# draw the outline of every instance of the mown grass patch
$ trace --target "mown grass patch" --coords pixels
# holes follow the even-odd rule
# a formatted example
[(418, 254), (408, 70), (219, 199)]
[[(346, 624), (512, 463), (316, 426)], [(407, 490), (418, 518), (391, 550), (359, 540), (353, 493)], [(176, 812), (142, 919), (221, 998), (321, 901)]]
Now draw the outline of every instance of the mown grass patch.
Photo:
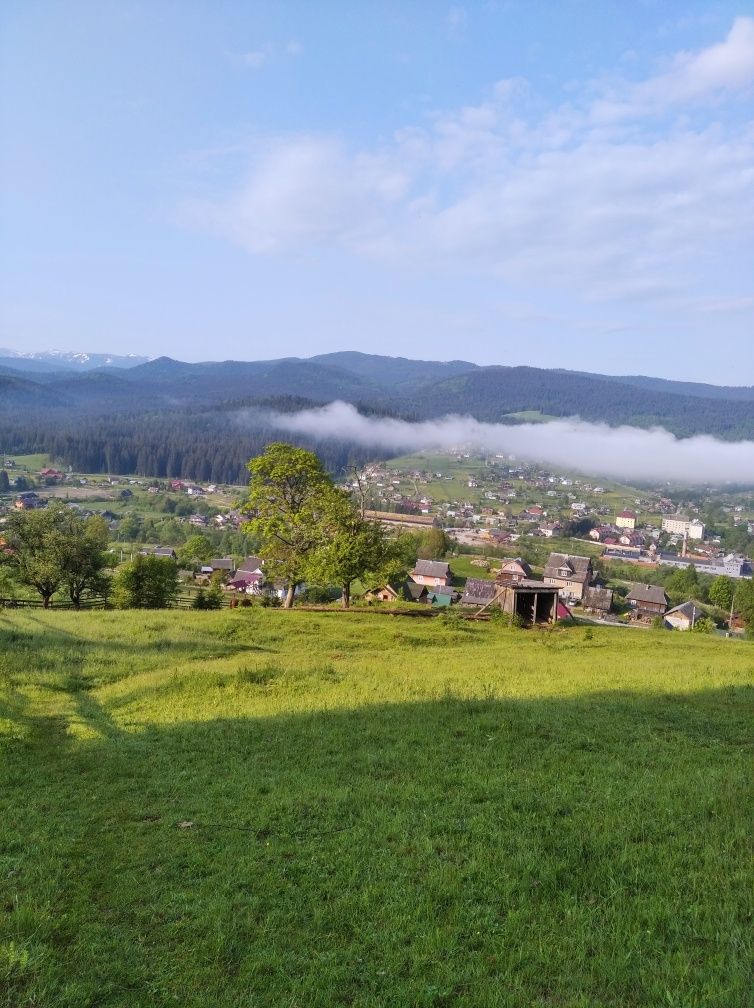
[(749, 1003), (751, 730), (754, 712), (754, 649), (749, 644), (683, 635), (606, 629), (521, 633), (492, 624), (466, 624), (463, 632), (444, 621), (253, 610), (240, 613), (52, 613), (0, 616), (0, 1005), (51, 1008), (185, 1006), (518, 1006), (738, 1008)]

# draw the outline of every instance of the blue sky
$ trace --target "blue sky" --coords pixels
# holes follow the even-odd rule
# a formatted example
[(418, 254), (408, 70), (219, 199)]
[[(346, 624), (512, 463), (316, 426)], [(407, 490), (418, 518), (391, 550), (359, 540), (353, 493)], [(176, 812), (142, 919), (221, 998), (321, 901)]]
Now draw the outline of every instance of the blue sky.
[(644, 374), (742, 384), (754, 383), (754, 3), (633, 0), (506, 0), (459, 4), (404, 2), (142, 2), (5, 0), (0, 17), (2, 256), (0, 275), (0, 346), (18, 350), (60, 349), (165, 354), (187, 360), (264, 358), (352, 349), (405, 356)]

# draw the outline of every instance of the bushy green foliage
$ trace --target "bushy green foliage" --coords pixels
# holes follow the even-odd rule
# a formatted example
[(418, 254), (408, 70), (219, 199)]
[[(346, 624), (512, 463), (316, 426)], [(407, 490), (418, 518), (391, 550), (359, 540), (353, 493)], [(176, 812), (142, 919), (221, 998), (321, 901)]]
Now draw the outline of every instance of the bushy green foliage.
[(733, 580), (729, 577), (725, 576), (720, 576), (714, 578), (708, 590), (708, 598), (711, 603), (726, 611), (730, 609), (734, 597), (735, 587)]
[(735, 592), (734, 606), (744, 622), (749, 633), (754, 632), (754, 580), (750, 579), (746, 580), (742, 579), (738, 581)]
[(715, 632), (716, 626), (715, 621), (708, 617), (702, 617), (696, 620), (692, 628), (694, 632), (702, 634), (711, 634)]
[(285, 608), (292, 607), (297, 586), (306, 580), (326, 586), (337, 585), (341, 588), (343, 607), (349, 607), (353, 583), (361, 578), (377, 585), (404, 576), (412, 559), (405, 548), (406, 538), (392, 539), (379, 524), (365, 520), (361, 511), (345, 492), (335, 487), (316, 455), (306, 450), (276, 442), (247, 464), (251, 474), (249, 493), (244, 510), (252, 516), (246, 527), (260, 542), (260, 553), (265, 561), (267, 578), (281, 580), (286, 586)]
[(3, 532), (8, 552), (2, 554), (3, 561), (11, 566), (18, 581), (37, 592), (47, 608), (53, 595), (60, 589), (64, 589), (77, 609), (87, 594), (107, 594), (110, 581), (104, 574), (108, 536), (107, 524), (99, 517), (82, 518), (61, 502), (54, 501), (47, 508), (11, 514), (7, 520)]
[(114, 581), (112, 595), (113, 604), (118, 608), (157, 609), (167, 607), (178, 593), (178, 579), (176, 563), (171, 559), (162, 557), (137, 555), (117, 572)]

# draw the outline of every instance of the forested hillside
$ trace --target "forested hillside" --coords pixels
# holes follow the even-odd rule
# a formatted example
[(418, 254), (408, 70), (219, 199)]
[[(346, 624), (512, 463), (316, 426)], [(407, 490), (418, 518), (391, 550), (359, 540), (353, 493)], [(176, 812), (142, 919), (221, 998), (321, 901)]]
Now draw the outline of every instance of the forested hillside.
[[(164, 357), (127, 368), (111, 366), (86, 370), (23, 370), (24, 359), (14, 358), (11, 366), (0, 367), (0, 450), (19, 452), (42, 451), (81, 471), (122, 472), (226, 481), (240, 478), (245, 460), (277, 435), (265, 411), (294, 409), (343, 399), (367, 411), (417, 420), (455, 413), (486, 421), (515, 423), (509, 414), (531, 410), (558, 417), (576, 416), (612, 425), (661, 426), (682, 437), (704, 433), (729, 440), (754, 439), (754, 389), (728, 388), (631, 376), (622, 378), (526, 367), (482, 367), (463, 361), (431, 362), (342, 351), (305, 360), (293, 358), (266, 361), (185, 363)], [(379, 455), (379, 451), (352, 451), (344, 431), (344, 442), (317, 448), (331, 467), (342, 468), (350, 458)], [(296, 437), (297, 444), (313, 446), (306, 437)]]

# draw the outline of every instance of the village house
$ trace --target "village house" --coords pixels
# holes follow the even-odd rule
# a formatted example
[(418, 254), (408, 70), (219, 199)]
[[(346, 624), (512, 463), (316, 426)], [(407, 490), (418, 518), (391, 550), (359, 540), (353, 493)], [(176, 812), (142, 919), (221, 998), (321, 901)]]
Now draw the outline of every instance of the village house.
[(14, 507), (18, 510), (31, 510), (44, 507), (47, 502), (40, 498), (36, 492), (32, 491), (25, 491), (18, 494), (14, 502)]
[(261, 594), (264, 581), (264, 575), (260, 572), (236, 572), (228, 582), (224, 586), (226, 590), (233, 591), (250, 595), (257, 595)]
[(582, 604), (584, 611), (600, 616), (605, 616), (612, 610), (613, 600), (613, 591), (607, 588), (599, 586), (591, 586), (585, 589), (582, 600)]
[(494, 598), (499, 589), (495, 581), (486, 579), (468, 578), (462, 595), (460, 601), (460, 605), (468, 605), (483, 606), (489, 604)]
[(539, 505), (530, 505), (521, 512), (521, 518), (536, 519), (540, 519), (546, 514), (545, 510)]
[(380, 587), (367, 590), (362, 597), (366, 601), (392, 602), (397, 601), (401, 598), (401, 594), (398, 588), (395, 588), (387, 583), (386, 585)]
[(642, 548), (645, 544), (644, 538), (640, 533), (632, 532), (624, 532), (618, 539), (619, 544), (623, 546), (629, 547)]
[(629, 509), (627, 509), (620, 512), (616, 515), (615, 522), (616, 527), (625, 529), (634, 530), (636, 526), (637, 517), (636, 513)]
[(402, 587), (403, 598), (407, 601), (426, 603), (429, 601), (429, 592), (427, 586), (408, 580)]
[(627, 601), (639, 618), (644, 618), (664, 615), (668, 608), (668, 599), (664, 589), (660, 586), (644, 584), (633, 584), (627, 596)]
[(255, 556), (248, 556), (242, 562), (237, 570), (231, 576), (225, 586), (226, 590), (253, 595), (258, 595), (262, 593), (265, 580), (263, 569), (263, 560)]
[(62, 482), (65, 478), (65, 474), (53, 468), (44, 468), (39, 472), (39, 476), (47, 482)]
[(690, 600), (667, 611), (664, 618), (667, 627), (684, 631), (693, 629), (698, 620), (705, 617), (706, 613), (696, 605), (693, 601)]
[(204, 573), (210, 573), (222, 572), (225, 574), (231, 574), (235, 573), (235, 563), (231, 557), (224, 557), (222, 558), (213, 558), (206, 564), (202, 566), (201, 571)]
[(144, 547), (138, 551), (138, 556), (153, 556), (165, 559), (176, 560), (176, 551), (171, 547), (158, 546), (153, 548), (148, 547)]
[(519, 557), (503, 561), (501, 566), (496, 576), (496, 582), (499, 586), (507, 584), (513, 584), (522, 582), (523, 580), (532, 579), (532, 572), (527, 562)]
[(591, 558), (577, 555), (572, 555), (553, 552), (549, 557), (544, 569), (544, 582), (549, 585), (556, 585), (565, 598), (577, 601), (582, 599), (584, 591), (591, 583), (593, 576), (593, 568)]
[(442, 561), (420, 560), (416, 562), (414, 569), (408, 574), (414, 583), (432, 588), (451, 586), (452, 576), (448, 563)]
[(540, 524), (537, 530), (542, 537), (550, 538), (562, 531), (562, 524), (556, 521), (551, 523), (544, 523)]

